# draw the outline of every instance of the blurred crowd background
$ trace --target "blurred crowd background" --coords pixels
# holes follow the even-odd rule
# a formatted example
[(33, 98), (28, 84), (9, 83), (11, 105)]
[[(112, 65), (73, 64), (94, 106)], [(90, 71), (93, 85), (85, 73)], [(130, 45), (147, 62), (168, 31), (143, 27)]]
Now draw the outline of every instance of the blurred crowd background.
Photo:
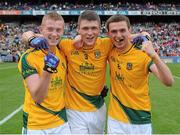
[[(139, 1), (135, 2), (131, 0), (126, 1), (117, 1), (111, 2), (103, 0), (99, 2), (91, 0), (88, 5), (87, 2), (78, 1), (72, 2), (72, 0), (53, 1), (49, 2), (45, 1), (33, 1), (29, 2), (17, 0), (18, 1), (0, 1), (0, 11), (3, 10), (83, 10), (87, 9), (100, 10), (132, 10), (136, 11), (141, 10), (155, 10), (180, 11), (180, 3), (177, 1), (167, 1), (166, 3), (157, 1), (151, 2), (146, 2), (148, 1), (143, 2)], [(131, 21), (133, 33), (137, 33), (142, 31), (146, 31), (150, 33), (152, 38), (154, 47), (160, 56), (180, 56), (180, 17), (176, 16), (175, 18), (167, 16), (164, 18), (160, 16), (158, 17), (136, 17), (132, 16), (134, 17), (129, 17)], [(34, 32), (38, 32), (38, 26), (42, 17), (42, 16), (35, 17), (31, 16), (26, 18), (27, 17), (23, 17), (5, 16), (0, 15), (0, 61), (12, 62), (17, 62), (20, 56), (28, 47), (21, 42), (21, 37), (22, 33), (29, 30), (33, 30)], [(78, 16), (64, 16), (66, 24), (65, 29), (64, 37), (72, 38), (76, 36), (77, 18)], [(105, 17), (101, 16), (102, 21), (101, 30), (101, 36), (106, 36), (105, 22), (109, 16)]]

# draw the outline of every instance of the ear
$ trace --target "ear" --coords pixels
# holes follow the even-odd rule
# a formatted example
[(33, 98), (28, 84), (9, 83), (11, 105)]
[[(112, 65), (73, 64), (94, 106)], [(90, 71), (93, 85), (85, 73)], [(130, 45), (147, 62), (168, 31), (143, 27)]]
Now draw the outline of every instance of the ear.
[(109, 31), (106, 30), (106, 35), (109, 36), (110, 36)]
[(132, 33), (132, 28), (130, 26), (129, 31), (129, 33)]
[(42, 25), (38, 27), (39, 32), (42, 33), (42, 29), (43, 29)]
[(79, 26), (77, 26), (76, 31), (79, 35)]
[(131, 35), (132, 30), (131, 27), (128, 29), (129, 33), (128, 38), (131, 40), (133, 37), (132, 33)]

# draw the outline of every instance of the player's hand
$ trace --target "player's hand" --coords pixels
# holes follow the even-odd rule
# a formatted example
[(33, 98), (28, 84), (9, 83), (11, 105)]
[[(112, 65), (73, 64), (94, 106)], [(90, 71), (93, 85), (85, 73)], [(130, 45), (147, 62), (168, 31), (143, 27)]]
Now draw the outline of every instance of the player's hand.
[(142, 49), (142, 46), (144, 42), (150, 41), (150, 37), (147, 35), (139, 35), (141, 36), (137, 36), (133, 38), (132, 43), (136, 48), (141, 49)]
[(29, 45), (37, 50), (40, 50), (45, 49), (45, 50), (49, 48), (48, 45), (48, 41), (43, 37), (31, 37), (33, 38), (29, 39)]
[(28, 44), (29, 38), (34, 37), (35, 37), (35, 35), (33, 31), (28, 31), (23, 33), (21, 38), (22, 42), (23, 43)]
[(44, 59), (45, 65), (43, 69), (44, 70), (50, 73), (57, 73), (57, 69), (56, 69), (60, 61), (58, 57), (57, 57), (53, 54), (49, 52), (45, 57)]
[(151, 37), (149, 33), (145, 31), (142, 31), (139, 35), (139, 36), (143, 35), (141, 36), (148, 36), (150, 38)]
[(109, 89), (106, 85), (103, 87), (103, 91), (102, 89), (101, 94), (102, 98), (106, 97)]
[(149, 57), (153, 58), (156, 54), (157, 56), (157, 54), (154, 49), (153, 46), (152, 42), (150, 41), (145, 41), (147, 42), (143, 42), (142, 47), (141, 49), (149, 55)]
[(73, 44), (76, 49), (79, 49), (83, 47), (83, 44), (81, 35), (77, 35), (73, 40)]

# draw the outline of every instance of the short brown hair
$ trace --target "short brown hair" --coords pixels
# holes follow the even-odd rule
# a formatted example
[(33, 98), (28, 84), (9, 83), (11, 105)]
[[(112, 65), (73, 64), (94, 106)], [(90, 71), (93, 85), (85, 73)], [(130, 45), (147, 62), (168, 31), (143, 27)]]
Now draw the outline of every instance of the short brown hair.
[(118, 22), (125, 21), (127, 24), (128, 28), (130, 28), (130, 22), (129, 18), (123, 15), (116, 14), (116, 15), (111, 16), (106, 22), (106, 28), (109, 32), (109, 24), (114, 22)]
[(64, 22), (64, 20), (62, 16), (56, 12), (51, 12), (47, 13), (47, 14), (43, 16), (41, 25), (46, 21), (44, 20), (51, 19), (55, 21), (56, 21), (60, 20)]
[(101, 24), (101, 21), (99, 15), (94, 11), (90, 10), (86, 10), (82, 13), (81, 14), (78, 19), (78, 26), (82, 20), (94, 21), (98, 21), (99, 24)]

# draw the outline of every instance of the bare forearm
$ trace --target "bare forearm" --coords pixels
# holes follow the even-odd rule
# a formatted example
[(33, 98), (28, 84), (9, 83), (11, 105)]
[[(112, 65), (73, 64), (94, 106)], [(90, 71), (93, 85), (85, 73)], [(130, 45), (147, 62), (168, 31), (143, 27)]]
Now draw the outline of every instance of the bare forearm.
[(51, 74), (45, 71), (43, 71), (43, 73), (41, 77), (40, 76), (39, 81), (33, 83), (37, 83), (37, 85), (34, 85), (34, 87), (31, 86), (31, 94), (35, 102), (40, 103), (45, 99), (48, 93), (48, 90), (51, 79)]
[(172, 86), (172, 85), (174, 81), (173, 77), (171, 72), (167, 66), (160, 58), (156, 52), (152, 58), (157, 68), (158, 73), (158, 77), (161, 81), (161, 82), (167, 86)]

